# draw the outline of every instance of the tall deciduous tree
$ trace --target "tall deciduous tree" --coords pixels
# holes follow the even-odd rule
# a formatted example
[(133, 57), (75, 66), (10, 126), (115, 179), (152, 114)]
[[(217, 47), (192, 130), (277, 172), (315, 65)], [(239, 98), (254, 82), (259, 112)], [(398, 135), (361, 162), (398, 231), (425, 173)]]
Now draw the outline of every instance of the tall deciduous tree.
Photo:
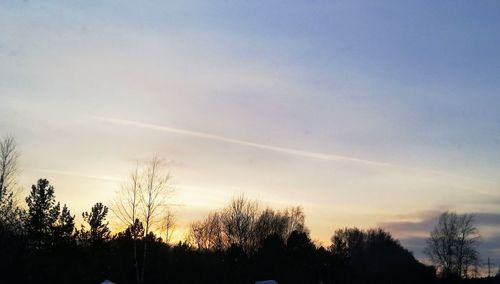
[(136, 279), (136, 283), (139, 284), (141, 280), (137, 251), (137, 241), (140, 235), (136, 234), (138, 225), (142, 226), (139, 220), (140, 210), (141, 187), (140, 185), (141, 181), (140, 176), (139, 165), (137, 162), (136, 166), (129, 176), (116, 196), (112, 208), (113, 213), (122, 224), (130, 230), (133, 241), (133, 256)]
[(13, 136), (10, 135), (0, 140), (0, 202), (4, 196), (8, 196), (12, 191), (16, 183), (16, 175), (18, 171), (18, 153), (16, 149), (16, 144), (15, 140)]
[(215, 212), (209, 214), (205, 219), (191, 223), (190, 227), (189, 236), (188, 236), (190, 240), (198, 249), (219, 251), (227, 247), (227, 242), (223, 231), (221, 219), (221, 215), (219, 212)]
[(470, 214), (464, 214), (460, 215), (452, 212), (444, 212), (440, 217), (437, 225), (431, 233), (426, 246), (425, 252), (438, 268), (443, 277), (454, 277), (467, 278), (473, 269), (477, 268), (479, 261), (479, 256), (477, 248), (480, 236), (477, 228), (474, 224), (474, 216)]
[(160, 227), (162, 234), (163, 232), (164, 240), (167, 244), (171, 241), (176, 228), (176, 218), (174, 214), (170, 208), (167, 208), (164, 213), (161, 221), (161, 225)]
[(167, 203), (166, 202), (172, 191), (170, 184), (170, 174), (165, 169), (163, 161), (157, 157), (153, 157), (145, 167), (143, 170), (141, 188), (141, 206), (143, 214), (145, 231), (144, 231), (145, 237), (143, 243), (143, 258), (141, 274), (141, 283), (144, 283), (144, 279), (147, 256), (148, 243), (148, 239), (147, 237), (152, 230), (156, 228), (162, 217), (168, 209)]
[(13, 136), (10, 135), (0, 140), (0, 234), (18, 234), (23, 230), (21, 220), (22, 210), (18, 208), (16, 199), (14, 195), (14, 188), (17, 184), (18, 160), (19, 155), (16, 147), (16, 143)]
[[(155, 229), (161, 229), (158, 226), (162, 218), (169, 209), (167, 201), (173, 191), (170, 185), (170, 175), (163, 161), (157, 157), (153, 157), (152, 159), (142, 166), (138, 165), (132, 173), (129, 179), (118, 194), (112, 208), (117, 218), (126, 226), (130, 228), (132, 232), (141, 232), (141, 234), (131, 234), (134, 241), (134, 263), (135, 261), (137, 283), (144, 283), (145, 268), (147, 259), (148, 241), (147, 235)], [(142, 264), (140, 268), (137, 253), (137, 239), (143, 239), (143, 247)], [(136, 230), (140, 226), (143, 230)]]
[(259, 203), (248, 199), (243, 194), (232, 199), (229, 205), (221, 210), (209, 214), (205, 219), (191, 223), (189, 234), (190, 242), (199, 249), (216, 251), (229, 248), (233, 246), (238, 247), (246, 252), (252, 252), (258, 249), (269, 236), (279, 237), (284, 243), (293, 232), (302, 232), (307, 233), (304, 223), (304, 213), (300, 207), (292, 207), (281, 211), (268, 208), (259, 212)]
[(243, 195), (233, 199), (223, 212), (221, 216), (223, 231), (230, 246), (236, 246), (246, 251), (252, 250), (254, 230), (254, 226), (258, 216), (258, 203), (249, 200)]

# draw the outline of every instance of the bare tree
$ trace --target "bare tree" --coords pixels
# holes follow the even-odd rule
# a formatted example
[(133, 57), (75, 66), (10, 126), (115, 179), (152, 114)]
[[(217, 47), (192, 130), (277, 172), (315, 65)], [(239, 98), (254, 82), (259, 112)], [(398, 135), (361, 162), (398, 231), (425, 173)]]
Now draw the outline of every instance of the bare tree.
[(258, 202), (247, 199), (243, 194), (230, 201), (229, 205), (221, 210), (210, 213), (205, 219), (191, 223), (189, 228), (188, 239), (191, 244), (201, 250), (221, 250), (230, 248), (232, 246), (237, 246), (247, 252), (257, 249), (262, 245), (265, 239), (272, 235), (276, 235), (284, 241), (288, 239), (292, 232), (307, 233), (307, 230), (304, 225), (304, 213), (300, 207), (294, 207), (288, 208), (282, 211), (277, 211), (270, 208), (260, 211)]
[(429, 256), (432, 262), (437, 265), (440, 272), (443, 277), (454, 277), (467, 278), (473, 268), (477, 268), (479, 261), (479, 257), (477, 247), (480, 236), (478, 230), (474, 224), (474, 216), (470, 214), (459, 215), (452, 212), (444, 212), (440, 217), (437, 225), (431, 233), (427, 242), (427, 246), (424, 252)]
[[(457, 260), (458, 266), (457, 268), (460, 275), (465, 278), (469, 277), (469, 272), (475, 272), (480, 262), (477, 247), (480, 238), (478, 229), (474, 226), (474, 215), (468, 214), (464, 214), (462, 215), (458, 215), (457, 221), (457, 225), (458, 231), (456, 248), (457, 252)], [(474, 269), (471, 271), (470, 269)]]
[[(121, 223), (129, 228), (133, 239), (134, 261), (136, 272), (137, 283), (144, 283), (145, 269), (147, 257), (148, 244), (148, 240), (147, 236), (156, 229), (160, 229), (161, 225), (159, 226), (161, 219), (169, 209), (167, 201), (173, 191), (170, 185), (170, 174), (165, 168), (164, 162), (157, 157), (153, 157), (152, 159), (143, 165), (138, 164), (121, 190), (117, 195), (114, 203), (112, 209), (116, 216), (121, 222)], [(143, 248), (142, 262), (140, 268), (137, 253), (137, 240), (142, 238)], [(140, 231), (138, 227), (141, 227)]]
[(189, 238), (191, 243), (199, 249), (201, 250), (205, 250), (209, 248), (208, 245), (208, 236), (207, 231), (205, 227), (205, 220), (201, 220), (203, 221), (196, 221), (191, 223), (189, 227)]
[(16, 178), (18, 171), (18, 159), (19, 155), (16, 148), (16, 144), (14, 136), (9, 135), (0, 140), (0, 202), (4, 196), (8, 196), (12, 191), (13, 187), (15, 186), (17, 181)]
[(266, 238), (271, 235), (278, 235), (284, 242), (288, 237), (288, 229), (290, 220), (288, 216), (286, 211), (282, 213), (282, 212), (268, 208), (262, 212), (261, 212), (255, 223), (253, 231), (254, 231), (254, 240), (257, 246), (263, 243)]
[(167, 244), (171, 242), (174, 233), (176, 229), (176, 218), (171, 209), (167, 208), (162, 219), (161, 228), (161, 230), (164, 234), (164, 239)]
[(238, 197), (233, 199), (230, 204), (223, 212), (221, 217), (223, 230), (229, 245), (235, 245), (241, 248), (245, 251), (248, 251), (252, 249), (252, 239), (254, 224), (257, 218), (258, 208), (257, 202), (248, 200), (244, 195)]
[(268, 208), (261, 212), (256, 220), (254, 226), (253, 230), (254, 234), (254, 240), (258, 243), (262, 243), (266, 237), (272, 234), (277, 234), (281, 237), (285, 229), (286, 223), (282, 222), (284, 218), (282, 217), (280, 213)]
[(191, 244), (202, 250), (211, 250), (218, 251), (228, 247), (229, 245), (224, 235), (221, 214), (217, 212), (209, 213), (209, 214), (204, 220), (196, 221), (191, 223), (189, 229), (189, 239)]
[(130, 173), (128, 178), (122, 186), (121, 189), (116, 196), (112, 204), (111, 208), (114, 214), (125, 227), (130, 229), (132, 240), (133, 238), (133, 252), (134, 266), (136, 273), (136, 283), (140, 284), (141, 276), (139, 268), (137, 250), (137, 240), (140, 236), (136, 233), (139, 222), (139, 212), (141, 191), (139, 165), (137, 162), (135, 169)]
[(148, 245), (147, 237), (151, 231), (156, 226), (164, 211), (168, 209), (166, 202), (172, 192), (172, 188), (170, 186), (170, 173), (164, 169), (164, 162), (157, 157), (153, 157), (146, 166), (143, 172), (141, 186), (141, 201), (145, 230), (145, 235), (146, 237), (143, 242), (144, 247), (143, 250), (143, 259), (141, 275), (141, 283), (144, 283), (144, 278), (147, 254), (147, 243)]
[(285, 217), (286, 215), (288, 220), (287, 224), (288, 223), (286, 231), (286, 237), (288, 238), (293, 231), (303, 232), (307, 232), (307, 230), (305, 226), (305, 215), (303, 209), (299, 206), (295, 206), (297, 207), (291, 207), (286, 209), (285, 212)]
[(213, 249), (218, 251), (224, 249), (225, 239), (223, 234), (222, 225), (222, 221), (221, 214), (217, 212), (209, 214), (206, 220), (205, 225), (207, 229), (207, 233), (209, 236), (209, 248)]
[(19, 234), (23, 229), (21, 220), (23, 212), (24, 211), (17, 206), (17, 200), (15, 196), (14, 188), (17, 183), (18, 165), (18, 160), (19, 154), (17, 150), (15, 139), (12, 135), (9, 135), (0, 140), (0, 229), (1, 233), (9, 232)]

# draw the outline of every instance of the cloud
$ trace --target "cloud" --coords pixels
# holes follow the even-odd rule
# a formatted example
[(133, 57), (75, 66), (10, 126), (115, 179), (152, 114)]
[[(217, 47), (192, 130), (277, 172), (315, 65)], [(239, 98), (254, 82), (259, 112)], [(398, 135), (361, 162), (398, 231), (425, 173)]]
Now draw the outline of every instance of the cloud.
[(394, 165), (386, 163), (375, 161), (356, 158), (338, 155), (306, 151), (257, 143), (236, 139), (228, 137), (201, 132), (177, 128), (163, 126), (127, 120), (102, 117), (93, 117), (93, 118), (110, 123), (136, 127), (168, 132), (183, 135), (206, 139), (256, 148), (277, 152), (293, 155), (314, 159), (355, 163), (367, 166), (382, 167), (389, 167)]
[(426, 244), (426, 238), (424, 237), (410, 237), (408, 238), (404, 238), (400, 240), (402, 245), (407, 249), (413, 253), (415, 257), (421, 260), (425, 259), (426, 256), (423, 252), (425, 248)]
[(379, 224), (379, 226), (389, 231), (397, 236), (417, 235), (421, 235), (428, 234), (434, 227), (437, 223), (440, 212), (433, 215), (425, 218), (420, 221), (406, 221), (384, 222)]
[[(419, 221), (404, 221), (384, 222), (379, 224), (379, 226), (391, 232), (396, 236), (423, 235), (428, 235), (438, 222), (439, 217), (442, 211), (427, 211), (419, 214), (414, 217), (421, 216)], [(473, 213), (475, 220), (475, 224), (479, 227), (491, 226), (496, 227), (500, 227), (500, 213), (490, 212), (484, 212), (480, 213)]]
[(487, 226), (495, 226), (500, 227), (500, 213), (476, 213), (475, 216), (476, 221), (478, 225)]
[[(437, 223), (441, 212), (435, 211), (428, 211), (420, 213), (422, 220), (413, 222), (401, 221), (380, 223), (380, 227), (384, 228), (400, 239), (402, 245), (406, 248), (414, 253), (415, 257), (421, 260), (425, 260), (426, 256), (423, 252), (426, 246), (426, 240), (430, 232)], [(500, 232), (491, 232), (487, 235), (483, 234), (478, 249), (483, 262), (489, 257), (496, 267), (500, 266)], [(476, 225), (481, 233), (482, 228), (487, 227), (500, 227), (500, 213), (492, 212), (474, 213)]]

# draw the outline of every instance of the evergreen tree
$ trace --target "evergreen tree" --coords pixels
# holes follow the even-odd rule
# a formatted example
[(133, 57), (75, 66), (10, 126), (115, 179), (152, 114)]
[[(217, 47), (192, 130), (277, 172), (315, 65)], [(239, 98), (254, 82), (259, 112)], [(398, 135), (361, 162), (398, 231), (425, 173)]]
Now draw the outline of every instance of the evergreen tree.
[(32, 188), (30, 194), (26, 199), (28, 210), (26, 218), (26, 228), (30, 240), (35, 249), (42, 248), (50, 245), (50, 238), (54, 233), (60, 214), (60, 204), (55, 202), (54, 187), (50, 185), (48, 179), (39, 179), (36, 185), (32, 185)]
[(109, 222), (105, 222), (108, 211), (108, 208), (101, 203), (96, 203), (92, 208), (90, 212), (85, 212), (82, 214), (83, 220), (87, 223), (89, 227), (88, 232), (82, 225), (81, 234), (82, 240), (86, 243), (92, 246), (97, 246), (102, 244), (108, 240), (110, 236)]
[(65, 242), (63, 243), (70, 241), (74, 234), (75, 225), (74, 220), (74, 215), (72, 216), (69, 210), (65, 204), (62, 209), (61, 213), (57, 219), (54, 229), (55, 236), (56, 238), (56, 242)]

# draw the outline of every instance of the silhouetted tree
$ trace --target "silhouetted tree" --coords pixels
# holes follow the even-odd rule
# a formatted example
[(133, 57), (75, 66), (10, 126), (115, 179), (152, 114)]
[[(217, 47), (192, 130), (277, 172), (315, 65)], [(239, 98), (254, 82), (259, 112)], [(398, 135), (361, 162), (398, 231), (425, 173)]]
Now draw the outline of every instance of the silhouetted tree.
[[(304, 223), (305, 217), (300, 208), (276, 210), (270, 208), (260, 211), (257, 202), (241, 197), (233, 199), (228, 206), (209, 214), (203, 219), (191, 224), (191, 245), (187, 242), (171, 245), (164, 242), (152, 228), (147, 235), (140, 200), (137, 217), (124, 231), (111, 236), (106, 220), (107, 208), (100, 203), (95, 204), (90, 211), (82, 214), (84, 224), (78, 234), (78, 242), (74, 240), (74, 217), (65, 205), (61, 208), (55, 199), (53, 187), (45, 180), (41, 179), (32, 189), (27, 199), (28, 211), (25, 218), (29, 243), (23, 242), (23, 235), (7, 241), (14, 247), (0, 257), (0, 283), (7, 283), (98, 283), (104, 279), (126, 284), (137, 282), (137, 272), (132, 251), (133, 243), (137, 242), (137, 255), (142, 256), (144, 248), (148, 250), (144, 282), (151, 283), (253, 283), (257, 280), (274, 279), (281, 283), (297, 284), (302, 283), (347, 283), (352, 284), (393, 283), (400, 284), (435, 283), (435, 270), (419, 262), (388, 233), (380, 229), (360, 230), (353, 227), (336, 231), (328, 251), (312, 242)], [(295, 228), (291, 233), (288, 228)]]
[(259, 204), (255, 201), (250, 200), (242, 195), (231, 200), (229, 205), (221, 210), (210, 213), (205, 219), (197, 221), (191, 223), (189, 229), (189, 242), (196, 247), (202, 250), (218, 250), (227, 249), (231, 247), (238, 247), (242, 249), (247, 253), (251, 253), (258, 249), (269, 235), (278, 235), (283, 241), (287, 240), (291, 233), (290, 228), (297, 232), (307, 232), (304, 223), (304, 213), (300, 207), (294, 207), (288, 208), (282, 211), (278, 211), (268, 208), (259, 212)]
[(287, 221), (287, 225), (285, 233), (285, 238), (288, 238), (291, 234), (291, 233), (295, 231), (300, 232), (307, 232), (307, 228), (305, 226), (305, 215), (302, 208), (300, 206), (296, 206), (294, 207), (290, 207), (285, 210), (284, 214), (286, 217)]
[(25, 233), (23, 221), (25, 213), (23, 209), (18, 206), (18, 202), (16, 192), (18, 169), (18, 159), (19, 155), (17, 149), (15, 140), (12, 135), (8, 135), (0, 140), (0, 276), (0, 282), (10, 283), (12, 279), (7, 276), (2, 278), (3, 275), (8, 275), (14, 271), (16, 271), (16, 267), (23, 265), (22, 258), (25, 252)]
[(28, 207), (26, 225), (27, 232), (32, 245), (36, 249), (50, 245), (50, 238), (54, 233), (60, 212), (60, 204), (55, 202), (54, 187), (50, 185), (48, 180), (44, 179), (39, 179), (36, 185), (33, 185), (30, 194), (26, 199)]
[(460, 277), (461, 278), (467, 278), (472, 269), (476, 268), (479, 263), (479, 257), (477, 247), (480, 238), (478, 230), (474, 224), (474, 216), (470, 214), (459, 215), (452, 212), (444, 212), (440, 217), (438, 223), (431, 233), (426, 246), (425, 252), (438, 268), (441, 275), (446, 278)]
[(74, 215), (72, 216), (69, 209), (64, 204), (63, 208), (58, 217), (54, 227), (54, 235), (56, 238), (56, 242), (67, 242), (71, 240), (74, 235), (75, 227), (74, 219)]
[(349, 283), (431, 283), (434, 278), (434, 270), (418, 262), (411, 253), (402, 247), (399, 242), (392, 237), (389, 233), (379, 229), (372, 229), (365, 231), (355, 228), (345, 228), (347, 229), (337, 230), (332, 238), (332, 243), (330, 250), (334, 259), (334, 263), (338, 281)]
[[(144, 222), (144, 234), (147, 237), (157, 224), (161, 217), (168, 208), (166, 201), (173, 189), (170, 186), (170, 176), (169, 172), (165, 170), (163, 161), (157, 157), (153, 157), (145, 167), (143, 173), (143, 183), (141, 183), (141, 200)], [(144, 283), (145, 271), (148, 247), (148, 240), (146, 237), (143, 242), (143, 255), (141, 277), (141, 283)]]
[(137, 251), (137, 240), (140, 235), (133, 233), (136, 232), (135, 228), (137, 228), (136, 224), (139, 223), (141, 193), (139, 165), (137, 164), (134, 170), (130, 173), (128, 181), (126, 180), (121, 190), (115, 198), (112, 209), (116, 217), (130, 230), (133, 241), (132, 249), (133, 253), (133, 258), (136, 277), (136, 283), (139, 284), (141, 280)]
[(23, 212), (17, 205), (17, 200), (14, 195), (14, 188), (17, 183), (18, 161), (19, 154), (16, 148), (16, 143), (13, 136), (9, 135), (0, 140), (0, 236), (8, 234), (20, 234), (23, 229), (21, 220)]
[(190, 242), (198, 248), (198, 249), (203, 250), (209, 249), (209, 240), (210, 236), (209, 236), (205, 220), (201, 220), (203, 221), (196, 221), (191, 223), (189, 229), (189, 234)]
[[(153, 157), (148, 163), (141, 167), (137, 166), (130, 176), (130, 178), (118, 194), (112, 209), (116, 216), (122, 223), (128, 227), (132, 227), (137, 233), (137, 225), (141, 223), (143, 235), (132, 234), (133, 240), (134, 263), (135, 263), (137, 278), (137, 283), (144, 283), (146, 266), (148, 239), (146, 237), (150, 232), (156, 228), (161, 218), (169, 208), (166, 202), (173, 190), (170, 186), (170, 174), (165, 168), (164, 162), (157, 157)], [(140, 268), (137, 252), (137, 239), (143, 239), (143, 247), (142, 262)]]
[(252, 243), (252, 238), (254, 223), (256, 221), (258, 206), (256, 202), (248, 200), (245, 196), (241, 195), (239, 197), (232, 199), (230, 203), (221, 214), (221, 218), (223, 231), (228, 243), (228, 246), (236, 246), (241, 248), (245, 251), (249, 251), (253, 248)]
[(19, 155), (16, 148), (16, 143), (14, 137), (11, 135), (9, 135), (0, 140), (0, 201), (2, 201), (3, 197), (9, 195), (9, 193), (12, 193), (13, 188), (17, 182), (16, 179), (16, 175), (18, 171), (18, 157)]
[(110, 224), (106, 221), (106, 217), (108, 213), (108, 208), (101, 203), (96, 203), (91, 209), (91, 211), (82, 213), (83, 220), (86, 222), (89, 228), (88, 230), (82, 225), (80, 232), (80, 237), (82, 241), (86, 244), (90, 246), (96, 247), (102, 246), (105, 242), (109, 240), (110, 236), (110, 230), (108, 226)]
[(17, 206), (17, 202), (14, 198), (13, 193), (8, 193), (0, 202), (0, 236), (7, 234), (19, 235), (24, 233), (24, 226), (22, 221), (25, 215), (25, 211)]
[(255, 261), (256, 265), (256, 277), (259, 279), (274, 279), (279, 281), (284, 279), (284, 275), (286, 271), (287, 265), (286, 245), (281, 235), (275, 234), (271, 234), (266, 237), (262, 242), (257, 252)]
[(221, 250), (226, 247), (227, 242), (225, 241), (225, 237), (223, 233), (222, 223), (219, 212), (209, 213), (209, 214), (205, 219), (198, 221), (190, 223), (188, 239), (189, 237), (189, 242), (197, 248), (203, 250)]
[(261, 212), (254, 225), (254, 239), (257, 243), (257, 246), (261, 244), (268, 236), (273, 235), (279, 236), (283, 241), (288, 238), (288, 234), (289, 218), (286, 214), (282, 214), (281, 212), (273, 210), (269, 208)]
[(289, 259), (288, 263), (289, 267), (289, 276), (286, 282), (289, 283), (310, 283), (319, 282), (318, 279), (315, 279), (316, 273), (313, 272), (316, 264), (315, 257), (316, 248), (309, 236), (307, 232), (293, 231), (288, 238), (286, 242), (287, 255)]
[(344, 228), (346, 229), (337, 230), (334, 235), (331, 239), (332, 243), (330, 249), (334, 255), (346, 263), (351, 263), (352, 261), (356, 261), (356, 259), (362, 252), (365, 247), (366, 241), (366, 234), (361, 230), (357, 228)]
[(163, 234), (161, 235), (163, 236), (166, 243), (170, 243), (171, 240), (176, 228), (176, 220), (175, 216), (170, 208), (167, 208), (163, 214), (161, 221), (160, 230)]

